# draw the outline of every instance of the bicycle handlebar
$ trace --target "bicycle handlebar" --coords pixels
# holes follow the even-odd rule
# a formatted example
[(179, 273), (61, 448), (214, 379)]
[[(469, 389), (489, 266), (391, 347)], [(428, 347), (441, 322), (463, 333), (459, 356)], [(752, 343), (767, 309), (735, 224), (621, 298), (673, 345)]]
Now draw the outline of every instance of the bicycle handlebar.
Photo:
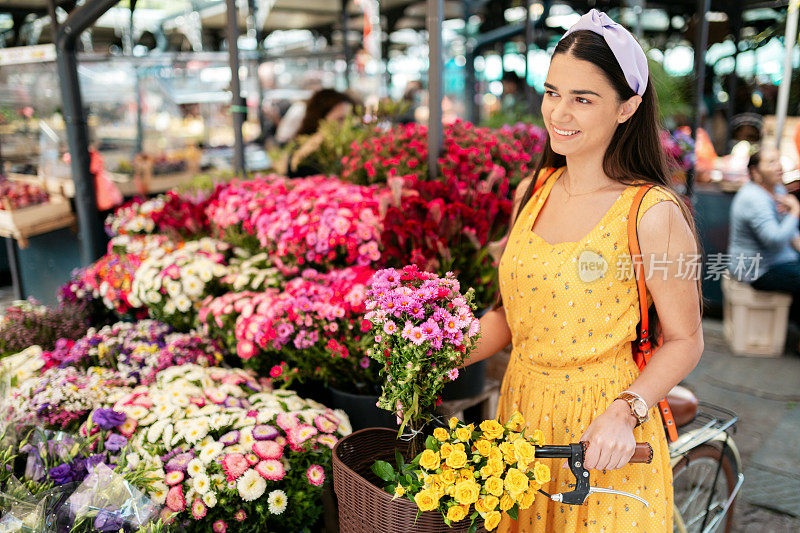
[[(536, 446), (536, 457), (541, 458), (571, 458), (572, 454), (570, 445), (546, 445), (544, 446)], [(649, 443), (637, 443), (632, 457), (629, 462), (632, 463), (651, 463), (653, 458), (653, 449)], [(582, 442), (585, 453), (588, 448), (589, 442)]]

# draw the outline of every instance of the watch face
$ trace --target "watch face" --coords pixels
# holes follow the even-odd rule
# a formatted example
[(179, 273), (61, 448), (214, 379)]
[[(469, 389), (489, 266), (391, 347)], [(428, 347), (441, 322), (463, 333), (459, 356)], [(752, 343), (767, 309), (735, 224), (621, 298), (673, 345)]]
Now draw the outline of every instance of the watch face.
[(642, 405), (642, 403), (637, 401), (638, 402), (634, 402), (633, 410), (636, 416), (640, 418), (642, 418), (646, 416), (647, 415), (647, 411), (646, 406)]

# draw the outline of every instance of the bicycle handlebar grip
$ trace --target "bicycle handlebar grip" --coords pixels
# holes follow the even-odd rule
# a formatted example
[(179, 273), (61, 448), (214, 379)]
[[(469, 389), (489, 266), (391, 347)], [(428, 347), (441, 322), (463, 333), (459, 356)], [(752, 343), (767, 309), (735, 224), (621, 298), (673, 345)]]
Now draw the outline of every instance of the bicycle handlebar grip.
[[(652, 462), (653, 458), (653, 451), (652, 446), (648, 443), (637, 443), (635, 447), (635, 451), (629, 462), (630, 463), (644, 463), (648, 464)], [(588, 447), (588, 442), (584, 441), (583, 443), (584, 449), (584, 455)]]

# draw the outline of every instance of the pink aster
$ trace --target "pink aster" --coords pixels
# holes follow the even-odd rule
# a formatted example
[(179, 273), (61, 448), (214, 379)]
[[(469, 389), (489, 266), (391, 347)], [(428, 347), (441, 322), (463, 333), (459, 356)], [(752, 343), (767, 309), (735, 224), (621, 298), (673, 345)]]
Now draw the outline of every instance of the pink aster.
[(171, 510), (175, 512), (182, 512), (185, 508), (185, 501), (181, 485), (175, 485), (168, 490), (166, 501), (167, 507)]
[(246, 471), (249, 466), (248, 462), (244, 455), (240, 453), (234, 453), (224, 456), (220, 461), (225, 472), (228, 480), (231, 481), (238, 479)]
[(212, 529), (214, 533), (226, 533), (227, 529), (227, 523), (222, 520), (218, 520), (213, 523)]
[(268, 459), (260, 462), (255, 466), (255, 470), (264, 478), (267, 480), (276, 481), (283, 479), (286, 473), (283, 465), (280, 461), (273, 459)]
[(323, 484), (325, 480), (325, 475), (323, 467), (319, 465), (313, 465), (308, 468), (306, 475), (309, 483), (315, 486), (319, 486)]
[(426, 337), (422, 329), (418, 327), (415, 327), (410, 330), (409, 335), (410, 340), (416, 345), (420, 345), (426, 341)]
[(234, 515), (235, 520), (240, 522), (244, 521), (247, 517), (246, 513), (243, 509), (239, 509)]
[(165, 483), (170, 486), (175, 485), (183, 481), (184, 477), (184, 472), (177, 470), (170, 472), (166, 474), (165, 479)]
[(193, 503), (191, 509), (193, 518), (196, 520), (199, 520), (205, 517), (207, 512), (207, 507), (200, 498), (196, 498)]
[(253, 451), (259, 458), (264, 460), (273, 459), (280, 459), (283, 455), (283, 446), (274, 441), (257, 441), (253, 443)]
[[(392, 320), (388, 320), (384, 323), (383, 327), (383, 331), (388, 335), (390, 335), (394, 334), (397, 330), (397, 326)], [(375, 342), (381, 342), (379, 341), (375, 340), (377, 341)]]

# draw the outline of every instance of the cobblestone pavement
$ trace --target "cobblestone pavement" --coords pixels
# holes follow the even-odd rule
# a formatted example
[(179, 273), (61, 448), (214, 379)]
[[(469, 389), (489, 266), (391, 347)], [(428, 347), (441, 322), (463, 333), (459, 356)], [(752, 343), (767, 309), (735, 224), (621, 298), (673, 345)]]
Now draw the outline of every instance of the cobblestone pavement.
[(721, 321), (706, 318), (704, 322), (705, 352), (698, 366), (684, 382), (701, 400), (728, 408), (738, 413), (740, 420), (734, 438), (744, 461), (745, 482), (736, 503), (733, 531), (769, 533), (800, 532), (800, 448), (797, 444), (800, 437), (800, 356), (792, 351), (778, 358), (746, 357), (732, 355), (724, 338)]

